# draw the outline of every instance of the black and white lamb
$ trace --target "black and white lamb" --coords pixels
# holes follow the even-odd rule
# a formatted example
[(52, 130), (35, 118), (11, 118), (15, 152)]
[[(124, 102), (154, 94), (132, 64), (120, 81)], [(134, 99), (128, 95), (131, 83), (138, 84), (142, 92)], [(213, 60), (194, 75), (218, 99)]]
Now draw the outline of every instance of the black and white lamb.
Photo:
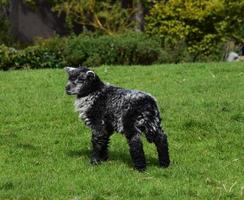
[(161, 120), (158, 108), (155, 99), (150, 95), (141, 91), (125, 89), (103, 83), (98, 76), (92, 71), (84, 67), (72, 68), (74, 67), (66, 67), (65, 69), (68, 74), (68, 82), (66, 86), (66, 93), (69, 95), (76, 95), (75, 106), (76, 111), (79, 113), (79, 116), (92, 131), (92, 147), (91, 164), (97, 164), (108, 159), (108, 148), (109, 138), (113, 133), (115, 131), (124, 134), (128, 142), (131, 157), (135, 168), (140, 171), (144, 171), (146, 168), (146, 162), (142, 143), (139, 136), (144, 133), (148, 141), (148, 142), (156, 144), (158, 155), (159, 165), (163, 167), (168, 167), (170, 163), (168, 148), (167, 136), (162, 129), (160, 124)]

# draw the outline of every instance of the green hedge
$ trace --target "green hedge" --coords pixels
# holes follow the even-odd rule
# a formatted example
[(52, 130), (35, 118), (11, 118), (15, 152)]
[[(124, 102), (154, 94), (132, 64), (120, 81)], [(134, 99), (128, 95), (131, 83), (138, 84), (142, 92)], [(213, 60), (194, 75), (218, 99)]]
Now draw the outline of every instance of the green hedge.
[(3, 45), (0, 45), (0, 69), (5, 70), (12, 69), (35, 68), (57, 68), (65, 66), (66, 62), (64, 57), (63, 54), (63, 49), (59, 50), (61, 46), (62, 44), (63, 46), (62, 39), (58, 38), (57, 39), (45, 40), (42, 41), (35, 45), (19, 50), (17, 50), (13, 48), (9, 48)]
[[(187, 52), (187, 47), (183, 41), (183, 43), (179, 41), (176, 43), (166, 42), (162, 43), (158, 38), (149, 37), (142, 33), (131, 33), (127, 34), (112, 36), (92, 36), (84, 35), (62, 38), (57, 37), (46, 40), (42, 40), (33, 45), (21, 50), (17, 50), (0, 44), (0, 69), (5, 70), (11, 69), (34, 68), (62, 68), (66, 65), (74, 65), (72, 66), (84, 65), (90, 67), (96, 67), (104, 64), (111, 65), (147, 65), (159, 63), (175, 63), (192, 61), (192, 55)], [(222, 54), (216, 51), (209, 57), (199, 56), (200, 60), (196, 61), (208, 61), (217, 60), (222, 58)]]
[(9, 69), (32, 68), (63, 68), (66, 64), (76, 66), (81, 65), (85, 65), (89, 67), (93, 66), (94, 67), (104, 64), (114, 65), (118, 64), (119, 65), (147, 65), (157, 63), (161, 60), (161, 56), (166, 54), (161, 50), (159, 41), (148, 38), (142, 33), (132, 33), (128, 34), (115, 36), (95, 36), (81, 35), (76, 37), (62, 38), (51, 38), (53, 39), (39, 41), (36, 45), (27, 47), (27, 48), (20, 50), (16, 50), (12, 48), (9, 48), (3, 45), (0, 46), (0, 69), (6, 70)]
[(64, 50), (64, 54), (68, 62), (75, 65), (79, 64), (83, 64), (89, 66), (98, 66), (102, 64), (106, 64), (135, 65), (139, 64), (148, 65), (157, 62), (162, 54), (159, 42), (154, 39), (150, 39), (141, 33), (136, 33), (132, 34), (128, 34), (115, 36), (104, 36), (96, 37), (92, 38), (88, 36), (81, 36), (70, 39), (67, 44), (67, 48)]
[(57, 54), (56, 52), (53, 52), (46, 48), (38, 46), (32, 46), (27, 48), (23, 50), (16, 50), (12, 48), (8, 48), (3, 46), (0, 46), (0, 69), (6, 70), (11, 69), (32, 68), (57, 68), (65, 65), (65, 60), (63, 60), (62, 56)]

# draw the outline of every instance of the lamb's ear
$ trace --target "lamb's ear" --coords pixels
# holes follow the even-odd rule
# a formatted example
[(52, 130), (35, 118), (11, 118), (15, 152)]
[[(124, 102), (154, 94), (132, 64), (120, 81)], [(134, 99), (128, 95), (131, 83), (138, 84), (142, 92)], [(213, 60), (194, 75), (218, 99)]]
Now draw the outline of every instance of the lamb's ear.
[(68, 73), (69, 73), (75, 69), (76, 68), (69, 67), (65, 67), (64, 70)]
[(90, 79), (94, 79), (96, 76), (94, 72), (90, 70), (86, 72), (87, 77)]

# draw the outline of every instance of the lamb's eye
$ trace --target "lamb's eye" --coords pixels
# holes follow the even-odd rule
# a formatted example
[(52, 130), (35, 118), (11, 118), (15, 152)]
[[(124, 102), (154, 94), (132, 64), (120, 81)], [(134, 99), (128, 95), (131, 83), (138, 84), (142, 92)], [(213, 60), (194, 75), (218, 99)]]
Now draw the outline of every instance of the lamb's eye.
[(77, 82), (82, 83), (86, 80), (82, 77), (79, 77), (77, 81)]
[(77, 82), (80, 83), (81, 83), (85, 82), (86, 78), (82, 75), (83, 76), (79, 76), (77, 79)]

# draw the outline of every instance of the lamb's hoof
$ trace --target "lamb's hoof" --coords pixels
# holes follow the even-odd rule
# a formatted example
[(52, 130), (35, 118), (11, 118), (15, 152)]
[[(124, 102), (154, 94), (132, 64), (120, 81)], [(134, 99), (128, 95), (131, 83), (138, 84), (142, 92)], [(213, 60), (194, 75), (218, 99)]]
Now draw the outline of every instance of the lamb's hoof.
[(166, 168), (169, 167), (170, 163), (170, 160), (165, 160), (167, 161), (163, 161), (159, 163), (160, 167)]
[(139, 172), (145, 172), (146, 170), (146, 168), (137, 168), (135, 169)]
[(134, 168), (139, 172), (144, 172), (146, 170), (146, 166), (135, 166)]
[(93, 165), (97, 165), (101, 164), (101, 160), (96, 158), (91, 158), (90, 164), (91, 163)]
[(101, 156), (101, 161), (107, 161), (108, 159), (108, 155), (106, 154)]

